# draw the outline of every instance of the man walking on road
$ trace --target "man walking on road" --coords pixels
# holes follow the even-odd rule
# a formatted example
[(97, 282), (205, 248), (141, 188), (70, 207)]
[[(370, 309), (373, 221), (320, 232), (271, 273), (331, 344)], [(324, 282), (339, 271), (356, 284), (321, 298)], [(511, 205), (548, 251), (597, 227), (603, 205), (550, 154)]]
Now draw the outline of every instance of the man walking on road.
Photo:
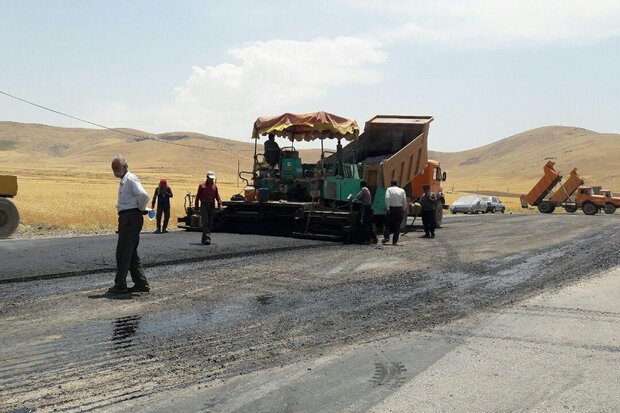
[[(137, 176), (128, 171), (128, 165), (123, 155), (117, 155), (113, 160), (111, 166), (115, 177), (120, 178), (117, 207), (118, 213), (118, 238), (116, 252), (117, 271), (115, 279), (115, 285), (108, 290), (112, 294), (120, 294), (130, 292), (149, 292), (150, 288), (137, 252), (140, 235), (143, 225), (143, 219), (150, 197)], [(126, 281), (128, 271), (135, 285), (128, 289)]]
[(392, 241), (392, 245), (397, 245), (399, 237), (401, 224), (407, 208), (406, 194), (403, 188), (398, 187), (398, 182), (395, 180), (391, 180), (391, 186), (386, 190), (385, 197), (385, 203), (387, 216), (384, 231), (384, 239), (382, 240), (382, 244), (389, 243), (390, 233), (393, 233)]
[[(156, 218), (157, 228), (155, 233), (168, 233), (167, 228), (170, 216), (170, 200), (173, 196), (171, 189), (167, 184), (167, 180), (162, 178), (159, 185), (156, 189), (152, 201), (151, 208), (154, 209), (157, 200), (157, 209)], [(163, 229), (161, 224), (162, 213), (164, 217)]]
[(195, 207), (197, 211), (200, 205), (202, 220), (202, 227), (203, 231), (201, 244), (210, 245), (211, 241), (210, 233), (212, 226), (215, 209), (215, 203), (217, 202), (218, 209), (222, 210), (222, 202), (215, 181), (216, 177), (213, 171), (208, 171), (206, 181), (199, 186), (195, 200)]
[(420, 199), (422, 218), (425, 235), (421, 238), (435, 238), (435, 215), (437, 200), (437, 195), (433, 192), (430, 191), (430, 187), (428, 184), (424, 184), (423, 187), (424, 193)]

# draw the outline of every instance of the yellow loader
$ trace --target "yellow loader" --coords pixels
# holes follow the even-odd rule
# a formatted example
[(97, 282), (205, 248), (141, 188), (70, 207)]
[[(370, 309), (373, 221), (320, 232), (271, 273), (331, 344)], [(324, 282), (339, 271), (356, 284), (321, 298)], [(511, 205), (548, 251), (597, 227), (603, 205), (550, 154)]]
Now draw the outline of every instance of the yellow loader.
[(17, 195), (17, 177), (10, 175), (0, 175), (0, 238), (9, 238), (16, 230), (19, 223), (19, 213), (16, 206), (8, 199)]

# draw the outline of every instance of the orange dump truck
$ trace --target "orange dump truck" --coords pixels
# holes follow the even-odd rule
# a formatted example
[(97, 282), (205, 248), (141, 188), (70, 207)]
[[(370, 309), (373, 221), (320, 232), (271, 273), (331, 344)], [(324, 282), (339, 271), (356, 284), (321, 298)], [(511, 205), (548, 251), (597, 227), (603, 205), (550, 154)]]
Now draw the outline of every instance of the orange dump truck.
[(578, 208), (581, 208), (586, 215), (594, 215), (602, 209), (608, 214), (613, 214), (620, 205), (620, 198), (612, 196), (611, 191), (607, 190), (603, 191), (596, 191), (600, 194), (594, 194), (593, 187), (587, 186), (580, 186), (577, 191), (576, 198), (576, 204)]
[(577, 173), (577, 168), (573, 169), (570, 174), (568, 179), (562, 183), (563, 176), (554, 168), (555, 162), (549, 160), (543, 168), (544, 172), (543, 176), (527, 195), (521, 195), (521, 206), (526, 209), (529, 205), (536, 206), (541, 213), (552, 213), (556, 207), (563, 206), (567, 212), (574, 212), (581, 206), (577, 203), (572, 201), (571, 197), (584, 182), (582, 178)]

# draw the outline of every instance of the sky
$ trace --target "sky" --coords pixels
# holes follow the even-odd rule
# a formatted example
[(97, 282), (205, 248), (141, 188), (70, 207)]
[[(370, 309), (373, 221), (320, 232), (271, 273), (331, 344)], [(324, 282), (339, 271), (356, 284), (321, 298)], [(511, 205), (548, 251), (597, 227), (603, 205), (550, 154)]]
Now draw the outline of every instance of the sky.
[[(112, 127), (129, 127), (155, 133), (171, 131), (189, 131), (249, 142), (253, 121), (260, 116), (323, 110), (357, 120), (360, 126), (377, 114), (434, 115), (428, 142), (432, 150), (453, 152), (482, 146), (525, 130), (550, 125), (576, 126), (600, 132), (620, 133), (620, 1), (546, 0), (530, 1), (374, 0), (254, 1), (229, 0), (125, 1), (18, 1), (0, 0), (0, 90), (87, 120)], [(0, 120), (78, 127), (89, 126), (0, 95)]]

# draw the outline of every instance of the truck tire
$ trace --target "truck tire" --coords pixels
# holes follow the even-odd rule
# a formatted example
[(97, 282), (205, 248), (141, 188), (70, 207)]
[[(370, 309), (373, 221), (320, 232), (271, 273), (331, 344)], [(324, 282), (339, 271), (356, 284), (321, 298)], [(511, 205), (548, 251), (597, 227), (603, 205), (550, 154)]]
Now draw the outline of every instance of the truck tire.
[(587, 202), (582, 205), (582, 209), (585, 215), (594, 215), (598, 213), (598, 207), (592, 202)]
[(15, 205), (8, 199), (0, 198), (0, 238), (7, 238), (11, 236), (16, 230), (19, 224), (19, 220), (20, 220), (18, 211)]
[(443, 216), (443, 202), (439, 199), (436, 204), (435, 215), (435, 226), (436, 228), (440, 228), (442, 224)]
[(606, 214), (614, 214), (616, 210), (616, 206), (615, 205), (611, 203), (607, 203), (604, 207), (604, 210)]
[(555, 207), (551, 202), (546, 201), (542, 201), (538, 206), (538, 208), (539, 212), (544, 213), (551, 213), (554, 211)]
[(577, 205), (572, 204), (568, 204), (564, 206), (565, 211), (568, 213), (575, 213), (578, 209)]

